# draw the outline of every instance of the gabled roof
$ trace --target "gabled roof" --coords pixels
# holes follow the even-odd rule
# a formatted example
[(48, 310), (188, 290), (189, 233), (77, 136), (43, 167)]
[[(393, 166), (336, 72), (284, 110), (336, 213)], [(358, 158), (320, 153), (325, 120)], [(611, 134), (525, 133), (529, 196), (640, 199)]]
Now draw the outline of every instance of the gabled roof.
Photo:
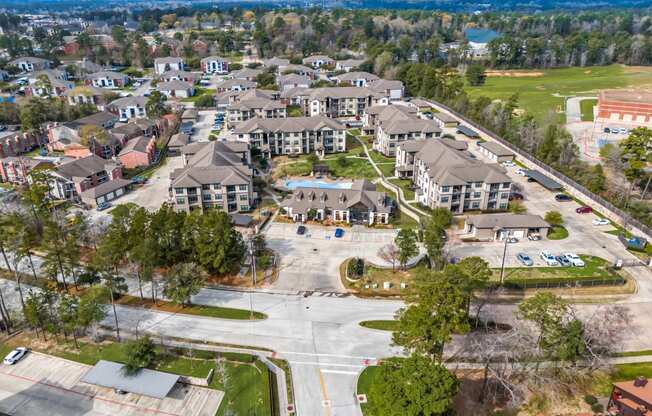
[(172, 80), (168, 82), (162, 82), (156, 85), (159, 91), (176, 91), (180, 90), (187, 91), (193, 89), (192, 85), (184, 81), (178, 80)]
[(215, 61), (218, 62), (230, 62), (225, 58), (224, 58), (217, 56), (210, 56), (208, 57), (202, 58), (200, 61), (200, 63), (206, 63)]
[[(171, 175), (171, 187), (195, 187), (205, 184), (219, 183), (225, 185), (232, 185), (247, 184), (251, 181), (252, 173), (251, 169), (243, 163), (239, 150), (242, 149), (238, 146), (233, 146), (229, 143), (216, 141), (204, 143), (194, 143), (187, 146), (193, 146), (193, 154), (189, 159), (186, 167), (173, 171)], [(244, 143), (245, 152), (248, 148), (248, 144)]]
[(261, 69), (244, 68), (239, 70), (238, 70), (231, 73), (230, 76), (234, 79), (241, 79), (256, 78), (258, 75), (263, 73), (264, 71)]
[(311, 90), (310, 99), (312, 100), (317, 99), (319, 100), (327, 98), (366, 98), (372, 96), (374, 97), (378, 95), (368, 88), (364, 87), (324, 87)]
[(236, 127), (234, 131), (237, 134), (245, 134), (257, 131), (274, 132), (293, 132), (312, 131), (322, 129), (345, 130), (345, 126), (338, 121), (321, 115), (311, 117), (299, 117), (277, 118), (262, 118), (256, 117), (243, 122)]
[(179, 57), (165, 57), (161, 58), (156, 58), (154, 62), (156, 64), (154, 65), (162, 64), (179, 63), (183, 62), (183, 59)]
[(271, 100), (264, 98), (246, 98), (248, 99), (243, 99), (228, 106), (227, 110), (232, 110), (247, 111), (259, 109), (264, 110), (272, 110), (283, 109), (287, 106), (280, 101), (276, 100)]
[(216, 85), (216, 89), (231, 89), (235, 86), (240, 86), (244, 88), (255, 88), (257, 85), (255, 81), (251, 81), (240, 79), (229, 79), (221, 82)]
[(186, 134), (181, 133), (177, 133), (171, 137), (169, 142), (168, 143), (168, 147), (177, 147), (186, 146), (190, 141), (190, 136)]
[(121, 156), (130, 152), (148, 153), (148, 147), (151, 142), (155, 140), (153, 137), (140, 136), (136, 138), (129, 140), (119, 154)]
[(59, 165), (56, 169), (58, 174), (70, 180), (74, 178), (85, 178), (107, 170), (107, 167), (113, 167), (115, 164), (99, 157), (95, 155), (91, 155), (89, 156)]
[(148, 100), (148, 98), (143, 96), (131, 96), (127, 97), (119, 98), (110, 103), (109, 105), (116, 108), (121, 108), (128, 107), (132, 106), (145, 107)]
[(82, 196), (90, 198), (97, 198), (105, 195), (109, 193), (128, 186), (131, 184), (131, 181), (119, 178), (108, 181), (86, 190), (82, 192)]
[(362, 79), (369, 81), (379, 80), (379, 77), (374, 74), (362, 71), (357, 71), (353, 72), (349, 72), (339, 75), (333, 77), (341, 82), (345, 81), (353, 81), (357, 80)]
[(379, 79), (369, 83), (368, 86), (372, 91), (379, 93), (383, 93), (388, 90), (402, 90), (404, 87), (402, 82), (397, 80), (391, 80)]
[(85, 77), (85, 79), (89, 79), (89, 80), (102, 78), (113, 79), (124, 79), (128, 78), (128, 76), (122, 73), (111, 71), (98, 71), (100, 72), (95, 72), (90, 74)]

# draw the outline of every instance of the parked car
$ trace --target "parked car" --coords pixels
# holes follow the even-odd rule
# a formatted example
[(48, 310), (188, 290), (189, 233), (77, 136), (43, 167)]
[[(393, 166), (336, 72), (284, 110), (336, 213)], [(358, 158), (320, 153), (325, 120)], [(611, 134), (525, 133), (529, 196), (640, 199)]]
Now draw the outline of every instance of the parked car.
[(529, 234), (528, 235), (528, 240), (533, 241), (537, 241), (541, 240), (541, 236), (539, 234), (535, 233), (531, 233)]
[(527, 182), (533, 183), (531, 182), (536, 182), (536, 179), (532, 178), (533, 177), (528, 177)]
[(516, 170), (516, 174), (517, 174), (521, 176), (526, 176), (526, 173), (524, 169), (520, 168)]
[(4, 364), (9, 365), (13, 365), (20, 361), (26, 355), (28, 351), (27, 348), (21, 347), (19, 347), (10, 352), (4, 359)]
[(559, 202), (567, 202), (572, 200), (573, 199), (569, 196), (565, 194), (558, 194), (556, 195), (555, 196), (555, 200)]
[(510, 236), (511, 237), (507, 237), (507, 243), (518, 243), (518, 238)]
[(103, 211), (111, 207), (111, 204), (108, 202), (102, 202), (97, 205), (96, 209), (98, 212)]
[(512, 192), (509, 196), (509, 201), (516, 200), (523, 200), (524, 198), (524, 196), (520, 193), (516, 192)]
[(570, 262), (572, 266), (579, 267), (584, 267), (585, 263), (577, 254), (569, 252), (570, 253), (564, 253), (564, 257)]
[(556, 256), (555, 258), (560, 265), (564, 267), (568, 267), (572, 265), (570, 261), (563, 255), (558, 255), (560, 256)]
[(512, 161), (505, 161), (501, 163), (503, 164), (502, 165), (506, 167), (514, 167), (517, 165)]
[(518, 261), (525, 266), (529, 267), (533, 266), (533, 261), (527, 254), (523, 253), (518, 253), (517, 256), (516, 255)]
[(592, 221), (592, 225), (597, 226), (610, 225), (610, 221), (606, 219), (602, 218), (597, 218)]
[(580, 214), (591, 213), (592, 213), (593, 209), (589, 206), (583, 206), (576, 209), (576, 213)]
[(604, 134), (605, 133), (611, 133), (611, 132), (610, 128), (606, 127), (603, 129)]
[(340, 228), (336, 228), (334, 235), (337, 238), (341, 238), (343, 235), (344, 234), (344, 230)]
[(620, 134), (628, 134), (629, 130), (626, 128), (622, 128), (618, 129), (618, 131)]
[(304, 235), (306, 231), (306, 227), (302, 225), (299, 225), (297, 229), (297, 234), (300, 235)]
[(549, 266), (558, 266), (559, 264), (558, 262), (553, 255), (549, 252), (544, 250), (545, 251), (541, 251), (540, 256), (541, 259)]

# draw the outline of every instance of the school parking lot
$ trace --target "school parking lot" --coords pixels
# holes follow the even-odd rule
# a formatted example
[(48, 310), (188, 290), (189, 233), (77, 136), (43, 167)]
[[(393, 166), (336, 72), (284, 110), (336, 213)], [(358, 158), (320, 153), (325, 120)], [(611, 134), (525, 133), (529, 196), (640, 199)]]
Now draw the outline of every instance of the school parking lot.
[(0, 365), (0, 412), (15, 416), (47, 415), (52, 416), (93, 416), (116, 415), (127, 416), (154, 415), (213, 416), (223, 397), (223, 392), (204, 388), (177, 384), (165, 399), (157, 399), (134, 394), (117, 394), (113, 390), (80, 382), (80, 378), (87, 372), (90, 366), (38, 353), (29, 353), (24, 359), (12, 366)]

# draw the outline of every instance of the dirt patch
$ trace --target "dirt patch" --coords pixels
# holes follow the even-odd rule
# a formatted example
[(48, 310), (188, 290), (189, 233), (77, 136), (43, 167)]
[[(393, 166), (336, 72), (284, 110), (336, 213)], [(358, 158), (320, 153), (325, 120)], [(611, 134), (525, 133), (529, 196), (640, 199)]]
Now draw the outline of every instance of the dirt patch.
[(491, 77), (518, 77), (516, 78), (525, 77), (541, 77), (545, 75), (543, 72), (533, 71), (507, 71), (493, 70), (489, 70), (485, 72), (486, 76)]

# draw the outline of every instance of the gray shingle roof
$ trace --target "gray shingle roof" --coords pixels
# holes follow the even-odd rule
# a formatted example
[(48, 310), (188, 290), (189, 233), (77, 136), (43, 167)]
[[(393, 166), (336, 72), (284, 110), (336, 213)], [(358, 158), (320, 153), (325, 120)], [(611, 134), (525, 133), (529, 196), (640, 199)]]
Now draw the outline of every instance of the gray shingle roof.
[(498, 156), (515, 156), (514, 152), (511, 151), (497, 143), (493, 142), (484, 142), (477, 145), (486, 149), (491, 153)]
[(89, 156), (59, 165), (56, 169), (58, 174), (68, 179), (79, 178), (85, 178), (106, 170), (107, 165), (113, 166), (113, 163), (94, 155)]
[(547, 228), (551, 226), (538, 215), (504, 213), (506, 214), (485, 214), (468, 216), (464, 219), (467, 224), (471, 224), (480, 229), (522, 228)]
[(110, 180), (92, 188), (86, 190), (82, 192), (82, 197), (93, 198), (97, 198), (106, 195), (119, 189), (124, 188), (130, 185), (131, 181), (121, 178), (117, 178), (119, 179)]
[(270, 132), (297, 132), (318, 130), (324, 128), (328, 128), (334, 130), (345, 130), (345, 126), (336, 120), (320, 115), (319, 116), (309, 117), (270, 118), (253, 118), (246, 121), (237, 126), (234, 131), (237, 134), (250, 133), (259, 130)]
[(195, 187), (205, 184), (219, 183), (225, 185), (249, 184), (252, 176), (252, 170), (242, 162), (242, 157), (236, 152), (242, 147), (216, 141), (205, 143), (193, 143), (185, 147), (193, 146), (193, 154), (185, 167), (171, 173), (171, 187)]

